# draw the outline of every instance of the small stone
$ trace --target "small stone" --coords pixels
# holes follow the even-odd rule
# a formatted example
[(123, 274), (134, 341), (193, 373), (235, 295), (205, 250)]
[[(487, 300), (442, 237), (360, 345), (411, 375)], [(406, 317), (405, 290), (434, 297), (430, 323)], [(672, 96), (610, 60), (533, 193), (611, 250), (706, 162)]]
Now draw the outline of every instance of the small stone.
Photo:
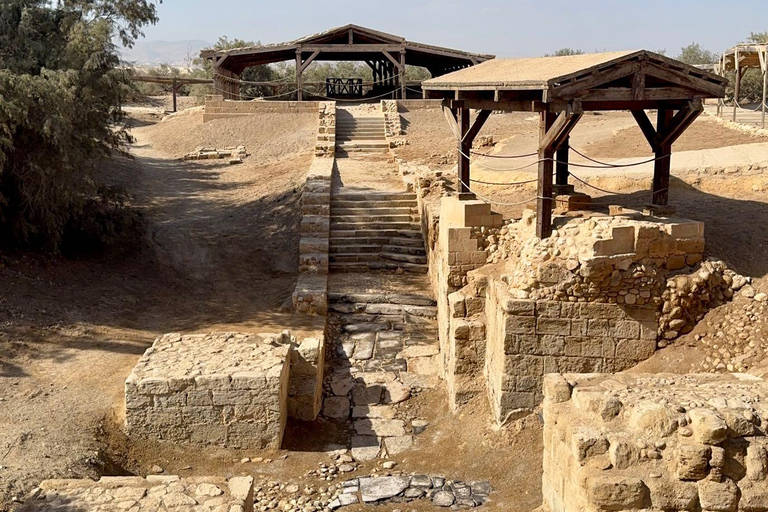
[(164, 469), (158, 465), (154, 465), (150, 468), (150, 472), (153, 474), (162, 474), (164, 471)]
[(421, 419), (414, 419), (411, 423), (412, 430), (414, 434), (418, 435), (422, 433), (426, 430), (429, 425), (428, 421)]
[(396, 462), (392, 461), (387, 461), (383, 463), (382, 462), (382, 467), (389, 470), (394, 469), (397, 464)]
[(435, 506), (448, 508), (453, 505), (455, 501), (455, 496), (451, 492), (445, 491), (437, 491), (432, 498), (432, 502)]

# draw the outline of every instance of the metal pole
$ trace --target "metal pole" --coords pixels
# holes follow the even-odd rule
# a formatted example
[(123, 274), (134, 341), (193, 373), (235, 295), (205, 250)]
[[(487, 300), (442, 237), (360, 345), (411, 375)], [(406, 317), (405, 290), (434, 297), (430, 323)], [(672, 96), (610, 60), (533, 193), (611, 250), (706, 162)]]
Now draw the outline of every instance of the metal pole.
[(762, 128), (765, 129), (766, 123), (766, 107), (768, 83), (768, 45), (763, 47), (762, 53), (763, 57), (762, 61), (763, 75), (762, 105), (761, 107), (762, 113)]
[(177, 82), (176, 77), (173, 77), (172, 83), (173, 97), (173, 113), (177, 112)]

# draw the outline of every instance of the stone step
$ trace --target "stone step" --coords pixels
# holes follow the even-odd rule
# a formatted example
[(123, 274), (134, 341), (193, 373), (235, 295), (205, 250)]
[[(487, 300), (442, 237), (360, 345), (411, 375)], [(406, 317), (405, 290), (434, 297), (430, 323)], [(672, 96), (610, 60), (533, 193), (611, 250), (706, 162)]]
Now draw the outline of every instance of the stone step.
[(342, 192), (333, 195), (332, 202), (335, 201), (402, 201), (407, 200), (416, 202), (416, 195), (411, 192), (404, 192)]
[(354, 133), (353, 134), (371, 133), (374, 134), (382, 134), (385, 132), (383, 123), (380, 125), (372, 125), (368, 126), (362, 125), (363, 126), (358, 125), (354, 126), (348, 125), (337, 126), (336, 131), (336, 135), (347, 133), (346, 134)]
[(391, 253), (385, 253), (380, 251), (360, 252), (345, 251), (343, 252), (331, 252), (328, 257), (330, 263), (337, 262), (385, 262), (389, 261), (410, 263), (415, 264), (426, 264), (427, 260), (426, 256)]
[(406, 230), (400, 229), (375, 229), (365, 228), (361, 229), (353, 228), (351, 229), (332, 229), (330, 233), (331, 242), (335, 239), (350, 238), (394, 238), (400, 238), (423, 241), (421, 229), (410, 229)]
[(410, 263), (415, 264), (427, 264), (427, 260), (426, 256), (422, 256), (406, 254), (398, 253), (393, 253), (381, 252), (380, 257), (385, 260)]
[(421, 225), (408, 222), (338, 222), (332, 221), (330, 227), (331, 231), (358, 230), (368, 229), (371, 230), (407, 230), (418, 231)]
[(387, 148), (372, 148), (350, 147), (336, 147), (336, 154), (342, 157), (350, 153), (388, 153), (389, 149)]
[(406, 246), (390, 245), (386, 245), (382, 247), (382, 252), (386, 253), (395, 254), (404, 254), (418, 256), (426, 256), (426, 252), (423, 246)]
[(331, 204), (332, 209), (336, 208), (345, 209), (358, 209), (381, 208), (399, 208), (418, 209), (415, 200), (384, 200), (380, 201), (376, 200), (371, 201), (359, 200), (340, 200), (332, 199)]
[(426, 252), (423, 248), (413, 247), (388, 246), (373, 244), (361, 245), (331, 245), (328, 251), (332, 254), (379, 254), (386, 253), (398, 255), (408, 255), (426, 257)]
[(421, 265), (405, 263), (387, 262), (331, 262), (329, 266), (331, 272), (342, 273), (376, 271), (396, 271), (400, 269), (407, 273), (428, 274), (428, 265)]
[(379, 126), (385, 126), (385, 121), (383, 117), (350, 118), (342, 117), (341, 118), (337, 117), (336, 124), (337, 127), (342, 126), (368, 126), (372, 125)]
[(419, 220), (418, 216), (407, 214), (379, 215), (373, 212), (371, 214), (363, 215), (341, 215), (332, 211), (330, 218), (332, 223), (391, 223), (403, 223), (418, 222)]
[(389, 143), (385, 140), (375, 140), (359, 139), (354, 141), (346, 141), (342, 142), (340, 141), (336, 144), (336, 148), (346, 151), (352, 151), (358, 149), (389, 149)]
[(401, 304), (381, 303), (358, 303), (354, 304), (342, 303), (333, 303), (329, 306), (329, 310), (340, 314), (339, 318), (343, 324), (357, 323), (361, 322), (374, 323), (382, 323), (391, 322), (404, 324), (404, 314), (414, 315), (420, 318), (433, 319), (437, 319), (437, 308), (434, 306), (425, 306)]
[(359, 303), (370, 303), (393, 304), (427, 306), (436, 306), (438, 302), (430, 297), (422, 295), (404, 294), (365, 293), (353, 293), (331, 292), (328, 296), (330, 303), (348, 303), (352, 304)]
[[(370, 238), (364, 237), (343, 237), (330, 240), (330, 247), (335, 248), (342, 248), (348, 246), (377, 246), (380, 250), (385, 246), (392, 248), (408, 248), (423, 249), (423, 241), (415, 238), (381, 237), (374, 237)], [(389, 249), (389, 252), (399, 252), (395, 250)]]
[(414, 215), (418, 216), (418, 208), (414, 207), (380, 207), (376, 208), (356, 207), (331, 207), (331, 216), (344, 216), (367, 215)]

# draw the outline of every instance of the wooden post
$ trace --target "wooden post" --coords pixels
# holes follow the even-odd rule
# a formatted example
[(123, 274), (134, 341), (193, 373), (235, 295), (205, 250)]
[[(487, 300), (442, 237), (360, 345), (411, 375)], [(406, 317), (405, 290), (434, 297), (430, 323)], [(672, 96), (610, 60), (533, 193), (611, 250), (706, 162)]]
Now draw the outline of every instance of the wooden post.
[(302, 87), (302, 53), (300, 48), (296, 52), (296, 78), (297, 98), (298, 102), (303, 100)]
[[(670, 179), (671, 159), (671, 142), (659, 144), (655, 150), (655, 157), (653, 182), (652, 191), (653, 193), (652, 204), (657, 205), (668, 205)], [(658, 135), (666, 132), (674, 114), (670, 109), (658, 109), (658, 118), (656, 131)]]
[(176, 77), (173, 77), (172, 83), (173, 99), (173, 113), (177, 112), (177, 81)]
[(556, 153), (556, 166), (555, 189), (555, 194), (569, 194), (573, 193), (573, 187), (569, 185), (569, 153), (570, 147), (569, 145), (570, 137), (566, 137), (562, 145), (558, 149)]
[(460, 181), (459, 186), (460, 196), (463, 194), (470, 194), (470, 161), (469, 157), (471, 149), (471, 142), (466, 141), (466, 135), (470, 128), (470, 110), (461, 104), (457, 108), (459, 133), (458, 150), (458, 176)]
[(536, 234), (541, 239), (549, 237), (552, 232), (552, 224), (553, 160), (554, 152), (549, 145), (542, 146), (541, 142), (556, 120), (556, 114), (544, 111), (540, 113), (540, 125), (539, 136), (540, 144), (538, 154), (539, 161), (538, 166), (537, 209), (537, 219)]
[(737, 116), (738, 100), (740, 91), (741, 73), (739, 62), (739, 58), (738, 47), (736, 47), (734, 54), (735, 75), (735, 79), (733, 107), (733, 122), (736, 122)]
[(763, 73), (763, 81), (761, 114), (762, 120), (762, 128), (765, 129), (766, 125), (766, 105), (768, 89), (768, 45), (762, 47), (762, 49), (759, 54), (761, 58), (761, 69)]
[(400, 61), (399, 78), (401, 89), (401, 99), (405, 100), (407, 95), (406, 82), (406, 78), (405, 74), (406, 70), (406, 54), (404, 49), (400, 53)]

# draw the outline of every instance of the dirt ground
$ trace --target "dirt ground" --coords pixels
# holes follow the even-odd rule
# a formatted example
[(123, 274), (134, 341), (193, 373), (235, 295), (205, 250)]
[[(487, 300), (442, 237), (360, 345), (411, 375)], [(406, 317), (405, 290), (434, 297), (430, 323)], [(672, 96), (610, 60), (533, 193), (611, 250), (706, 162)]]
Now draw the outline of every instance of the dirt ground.
[[(124, 379), (145, 349), (162, 332), (228, 330), (262, 332), (289, 327), (298, 332), (314, 327), (284, 310), (296, 280), (300, 192), (314, 145), (315, 116), (272, 114), (257, 118), (215, 121), (204, 126), (200, 110), (189, 110), (163, 120), (153, 105), (137, 105), (133, 114), (134, 159), (118, 158), (104, 170), (110, 181), (126, 185), (150, 224), (146, 241), (131, 252), (69, 259), (39, 255), (3, 254), (0, 260), (0, 510), (8, 510), (12, 496), (22, 496), (43, 479), (146, 472), (155, 464), (171, 474), (228, 476), (248, 474), (286, 481), (305, 481), (305, 473), (327, 459), (323, 450), (346, 436), (340, 425), (322, 419), (312, 423), (290, 422), (282, 451), (255, 454), (213, 449), (195, 451), (125, 438), (119, 428)], [(499, 430), (489, 425), (485, 397), (479, 397), (456, 416), (447, 411), (444, 388), (419, 394), (406, 405), (432, 423), (411, 451), (396, 459), (400, 471), (443, 473), (453, 478), (489, 479), (496, 483), (493, 499), (484, 510), (531, 511), (541, 503), (541, 426), (538, 414)], [(768, 289), (768, 233), (768, 197), (753, 188), (754, 179), (695, 175), (674, 180), (670, 197), (679, 214), (706, 223), (707, 256), (722, 258), (738, 272), (754, 277), (757, 288)], [(441, 112), (420, 110), (403, 114), (409, 144), (397, 150), (403, 159), (449, 169), (456, 149)], [(594, 157), (645, 155), (642, 137), (625, 114), (586, 116), (573, 138)], [(694, 337), (707, 327), (703, 325), (637, 367), (634, 371), (687, 371), (697, 368), (709, 354)], [(532, 115), (493, 115), (483, 130), (510, 151), (529, 147), (538, 122)], [(680, 140), (674, 149), (692, 150), (762, 142), (702, 118)], [(382, 158), (377, 176), (367, 176), (352, 162), (341, 162), (337, 188), (400, 190), (391, 162)], [(647, 182), (618, 174), (598, 177), (591, 183), (631, 195), (593, 194), (598, 202), (641, 206), (647, 202)], [(220, 162), (190, 163), (177, 158), (202, 146), (220, 147), (244, 144), (252, 155), (242, 165), (230, 166)], [(507, 215), (518, 215), (534, 191), (533, 184), (501, 188), (479, 184), (476, 190), (513, 205), (497, 207)], [(711, 312), (706, 319), (713, 322), (739, 315), (744, 303), (737, 301)], [(375, 278), (359, 286), (386, 289), (386, 280)], [(257, 455), (270, 461), (239, 463), (241, 457)], [(362, 464), (355, 474), (367, 474), (376, 464)], [(408, 510), (427, 510), (420, 504), (409, 504)]]
[[(43, 478), (91, 476), (123, 471), (126, 462), (113, 460), (103, 442), (105, 420), (122, 400), (123, 381), (140, 356), (158, 334), (175, 331), (198, 332), (217, 330), (262, 331), (311, 328), (282, 310), (295, 285), (298, 256), (299, 201), (314, 142), (314, 118), (288, 119), (281, 128), (279, 119), (269, 118), (262, 125), (272, 143), (266, 148), (254, 146), (244, 165), (230, 166), (223, 163), (187, 163), (168, 158), (195, 146), (209, 144), (200, 115), (182, 115), (153, 127), (149, 115), (136, 118), (134, 159), (119, 158), (105, 169), (111, 181), (125, 184), (150, 223), (146, 242), (129, 253), (74, 259), (5, 253), (0, 264), (0, 449), (0, 511), (12, 496), (21, 496)], [(233, 122), (232, 133), (244, 128)]]

